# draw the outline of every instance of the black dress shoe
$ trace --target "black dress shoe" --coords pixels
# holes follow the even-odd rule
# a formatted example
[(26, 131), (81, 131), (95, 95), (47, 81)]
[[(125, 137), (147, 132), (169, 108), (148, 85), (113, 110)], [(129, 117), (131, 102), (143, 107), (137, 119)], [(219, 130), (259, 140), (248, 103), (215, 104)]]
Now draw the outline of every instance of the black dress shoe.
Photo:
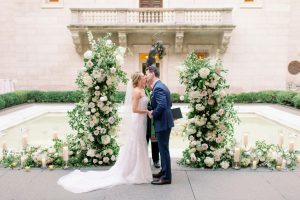
[(160, 180), (155, 180), (151, 182), (151, 184), (156, 185), (160, 185), (171, 184), (171, 180), (158, 179)]
[(160, 171), (159, 173), (151, 175), (154, 177), (152, 178), (160, 178), (162, 176), (162, 172)]
[(160, 166), (159, 162), (154, 162), (154, 164), (153, 164), (155, 168), (160, 168)]

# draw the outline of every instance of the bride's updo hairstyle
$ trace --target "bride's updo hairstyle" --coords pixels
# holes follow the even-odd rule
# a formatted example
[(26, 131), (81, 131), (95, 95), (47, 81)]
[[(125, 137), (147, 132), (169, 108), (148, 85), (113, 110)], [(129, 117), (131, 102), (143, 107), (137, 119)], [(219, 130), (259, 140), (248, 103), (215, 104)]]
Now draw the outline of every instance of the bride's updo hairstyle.
[(133, 86), (134, 88), (137, 87), (139, 81), (142, 75), (141, 72), (135, 72), (131, 77)]

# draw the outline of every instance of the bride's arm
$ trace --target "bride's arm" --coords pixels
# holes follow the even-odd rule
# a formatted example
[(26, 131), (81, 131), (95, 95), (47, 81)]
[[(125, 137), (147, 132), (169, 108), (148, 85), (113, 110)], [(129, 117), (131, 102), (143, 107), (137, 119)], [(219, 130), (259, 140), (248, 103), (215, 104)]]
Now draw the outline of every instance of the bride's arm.
[(140, 109), (139, 106), (139, 100), (141, 97), (140, 92), (136, 90), (133, 91), (132, 102), (132, 109), (133, 113), (143, 113), (147, 114), (149, 111), (145, 109)]

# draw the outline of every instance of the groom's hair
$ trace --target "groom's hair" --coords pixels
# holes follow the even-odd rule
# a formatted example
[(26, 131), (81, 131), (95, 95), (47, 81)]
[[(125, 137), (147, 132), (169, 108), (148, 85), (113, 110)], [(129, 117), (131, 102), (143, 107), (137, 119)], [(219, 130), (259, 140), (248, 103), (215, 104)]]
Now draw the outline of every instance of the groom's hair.
[(146, 72), (148, 70), (152, 73), (154, 73), (155, 77), (159, 78), (160, 77), (160, 73), (158, 69), (155, 65), (151, 65), (152, 66), (149, 66), (146, 68)]

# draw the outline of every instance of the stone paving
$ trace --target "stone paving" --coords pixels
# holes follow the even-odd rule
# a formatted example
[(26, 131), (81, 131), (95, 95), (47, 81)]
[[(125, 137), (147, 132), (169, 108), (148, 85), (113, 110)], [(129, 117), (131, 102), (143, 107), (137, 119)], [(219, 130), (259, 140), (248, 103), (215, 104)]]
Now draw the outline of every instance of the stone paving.
[[(0, 200), (85, 200), (119, 200), (123, 199), (128, 200), (152, 200), (156, 199), (173, 200), (300, 200), (300, 167), (293, 171), (272, 171), (268, 169), (262, 168), (255, 170), (248, 169), (235, 170), (231, 169), (227, 170), (205, 170), (186, 168), (180, 166), (176, 164), (176, 158), (172, 158), (172, 164), (173, 180), (171, 185), (155, 186), (150, 184), (134, 185), (122, 185), (103, 190), (99, 190), (87, 193), (79, 194), (74, 194), (65, 190), (56, 183), (59, 178), (64, 175), (69, 173), (73, 169), (65, 170), (59, 169), (52, 171), (37, 169), (33, 169), (29, 172), (25, 172), (24, 170), (0, 168)], [(100, 168), (84, 169), (82, 170), (105, 170), (109, 168), (101, 166)]]

